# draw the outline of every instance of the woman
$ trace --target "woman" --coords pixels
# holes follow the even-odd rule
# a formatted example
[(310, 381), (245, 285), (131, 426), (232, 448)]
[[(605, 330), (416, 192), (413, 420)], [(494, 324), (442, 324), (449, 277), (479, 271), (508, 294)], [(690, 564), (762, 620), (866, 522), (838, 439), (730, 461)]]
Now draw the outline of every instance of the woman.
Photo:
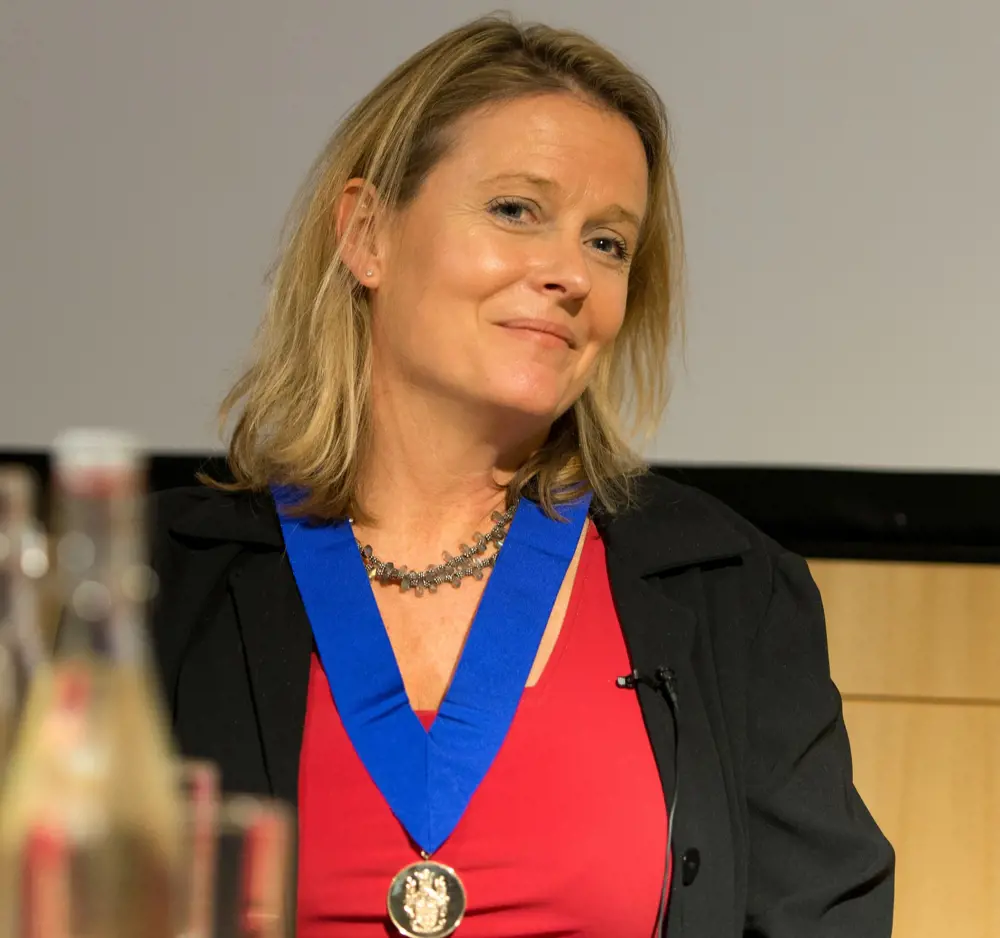
[(656, 92), (605, 49), (578, 34), (490, 17), (451, 32), (417, 53), (354, 108), (320, 157), (295, 210), (253, 362), (223, 404), (223, 417), (238, 411), (228, 457), (237, 482), (169, 492), (161, 498), (154, 559), (162, 582), (154, 635), (179, 742), (187, 753), (219, 762), (227, 789), (274, 794), (298, 805), (298, 935), (304, 938), (397, 934), (495, 936), (889, 936), (893, 854), (854, 790), (839, 696), (829, 677), (821, 605), (805, 565), (706, 495), (644, 472), (619, 423), (627, 414), (634, 430), (655, 425), (663, 403), (667, 351), (677, 315), (681, 250), (664, 112)]

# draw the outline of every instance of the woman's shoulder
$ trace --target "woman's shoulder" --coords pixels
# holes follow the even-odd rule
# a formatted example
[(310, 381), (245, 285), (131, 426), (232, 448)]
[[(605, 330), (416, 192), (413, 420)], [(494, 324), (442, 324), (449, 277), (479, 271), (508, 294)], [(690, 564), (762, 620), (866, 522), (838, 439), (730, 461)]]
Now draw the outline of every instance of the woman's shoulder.
[[(783, 636), (776, 644), (791, 651), (796, 642), (807, 644), (816, 657), (810, 666), (827, 675), (825, 625), (821, 597), (806, 560), (774, 540), (721, 501), (701, 490), (653, 473), (640, 481), (634, 506), (611, 523), (604, 535), (609, 554), (616, 539), (620, 566), (656, 580), (658, 589), (680, 602), (689, 603), (693, 594), (706, 604), (708, 627), (730, 636), (736, 633), (755, 640), (762, 634)], [(719, 647), (743, 648), (742, 640)], [(775, 652), (774, 661), (784, 661), (783, 652)]]
[(155, 655), (165, 687), (173, 686), (182, 655), (196, 623), (228, 583), (234, 562), (265, 552), (277, 554), (282, 545), (279, 526), (270, 494), (223, 490), (207, 486), (190, 486), (159, 491), (150, 496), (148, 508), (149, 556), (159, 587), (151, 609), (150, 624)]
[(745, 565), (769, 567), (786, 550), (735, 510), (707, 492), (658, 472), (650, 471), (634, 479), (632, 496), (628, 504), (613, 515), (599, 515), (596, 519), (609, 548), (628, 555), (647, 572), (690, 565), (699, 565), (732, 558), (742, 558)]
[(280, 528), (271, 495), (266, 492), (224, 490), (206, 485), (195, 485), (162, 490), (151, 495), (148, 510), (148, 522), (154, 547), (172, 541), (187, 541), (193, 539), (204, 541), (233, 541), (281, 547)]
[(621, 583), (632, 577), (653, 578), (660, 589), (682, 598), (695, 588), (686, 573), (697, 575), (697, 591), (710, 598), (710, 607), (739, 609), (739, 621), (752, 633), (768, 614), (792, 607), (821, 624), (819, 595), (805, 559), (774, 540), (726, 504), (710, 494), (653, 471), (636, 480), (634, 497), (628, 507), (610, 518), (596, 519), (609, 556), (609, 569), (617, 569)]

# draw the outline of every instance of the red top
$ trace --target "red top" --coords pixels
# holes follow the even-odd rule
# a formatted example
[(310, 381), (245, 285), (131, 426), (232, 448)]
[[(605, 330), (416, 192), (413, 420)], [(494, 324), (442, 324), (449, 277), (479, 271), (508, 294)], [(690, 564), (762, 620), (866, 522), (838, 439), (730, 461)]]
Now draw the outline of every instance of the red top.
[[(666, 852), (667, 820), (662, 787), (634, 691), (618, 688), (614, 680), (631, 669), (611, 595), (602, 540), (590, 525), (563, 628), (539, 682), (525, 691), (505, 742), (455, 830), (433, 859), (453, 867), (465, 884), (469, 906), (456, 938), (609, 938), (649, 938), (658, 912)], [(298, 938), (381, 938), (395, 933), (386, 916), (386, 892), (395, 873), (420, 857), (356, 755), (339, 719), (319, 659), (313, 654), (299, 776)], [(428, 727), (434, 714), (418, 714)]]

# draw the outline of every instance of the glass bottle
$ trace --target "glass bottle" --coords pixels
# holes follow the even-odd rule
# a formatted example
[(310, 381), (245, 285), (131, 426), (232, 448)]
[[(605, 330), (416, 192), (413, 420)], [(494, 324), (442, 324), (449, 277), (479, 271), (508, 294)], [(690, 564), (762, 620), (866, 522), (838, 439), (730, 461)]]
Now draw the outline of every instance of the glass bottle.
[(144, 616), (154, 580), (145, 559), (145, 465), (134, 442), (120, 434), (102, 431), (72, 431), (56, 441), (53, 464), (55, 586), (59, 611), (58, 636), (51, 659), (35, 672), (0, 802), (0, 937), (22, 938), (25, 921), (38, 921), (38, 911), (23, 907), (31, 891), (28, 864), (38, 842), (58, 843), (63, 870), (66, 938), (173, 938), (179, 912), (178, 889), (182, 820), (174, 757), (149, 662)]

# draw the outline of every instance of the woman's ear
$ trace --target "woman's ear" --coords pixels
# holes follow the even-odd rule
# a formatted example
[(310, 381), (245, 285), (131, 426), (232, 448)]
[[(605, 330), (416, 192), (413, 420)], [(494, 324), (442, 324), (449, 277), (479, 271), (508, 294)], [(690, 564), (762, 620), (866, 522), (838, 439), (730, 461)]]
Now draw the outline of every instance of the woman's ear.
[(341, 259), (361, 285), (370, 289), (378, 285), (380, 270), (379, 265), (380, 255), (377, 239), (377, 215), (379, 207), (377, 195), (374, 188), (363, 178), (352, 178), (346, 184), (336, 204), (335, 211), (336, 230)]

